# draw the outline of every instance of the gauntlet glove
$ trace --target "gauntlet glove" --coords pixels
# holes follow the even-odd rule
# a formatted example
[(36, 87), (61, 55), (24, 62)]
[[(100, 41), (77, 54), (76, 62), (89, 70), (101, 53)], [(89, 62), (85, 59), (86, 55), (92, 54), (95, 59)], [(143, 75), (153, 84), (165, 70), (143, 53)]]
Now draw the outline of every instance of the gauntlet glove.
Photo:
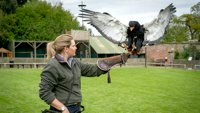
[(130, 54), (128, 53), (124, 53), (120, 55), (119, 55), (106, 58), (99, 59), (97, 62), (97, 66), (102, 70), (104, 71), (108, 71), (112, 68), (111, 67), (117, 64), (125, 64)]

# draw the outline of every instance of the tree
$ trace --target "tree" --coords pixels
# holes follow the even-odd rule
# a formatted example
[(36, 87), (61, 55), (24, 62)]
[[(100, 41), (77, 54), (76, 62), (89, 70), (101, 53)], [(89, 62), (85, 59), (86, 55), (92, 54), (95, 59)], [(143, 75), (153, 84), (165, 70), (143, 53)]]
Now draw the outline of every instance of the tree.
[(171, 23), (166, 31), (165, 37), (167, 37), (162, 41), (165, 42), (181, 42), (191, 40), (196, 40), (200, 41), (200, 14), (199, 16), (200, 8), (200, 2), (195, 5), (191, 7), (191, 14), (184, 14), (179, 17), (174, 17), (173, 21)]
[(167, 29), (166, 28), (166, 32), (164, 36), (165, 37), (163, 41), (162, 39), (162, 43), (173, 43), (171, 42), (176, 43), (180, 43), (188, 40), (188, 33), (186, 28), (179, 22), (178, 17), (176, 17), (175, 14), (169, 25)]
[(0, 0), (0, 9), (6, 14), (8, 14), (15, 13), (17, 6), (18, 8), (17, 0)]
[(194, 34), (195, 36), (198, 40), (199, 42), (200, 40), (200, 2), (197, 3), (197, 4), (191, 7), (191, 11), (194, 17), (195, 24), (196, 23), (198, 24), (194, 25), (194, 28), (197, 29), (197, 32)]
[(20, 6), (24, 5), (27, 1), (28, 0), (17, 0), (18, 5)]
[(191, 40), (198, 39), (198, 37), (196, 37), (196, 35), (199, 31), (200, 27), (200, 23), (198, 23), (198, 22), (200, 18), (198, 16), (197, 18), (192, 14), (182, 14), (184, 15), (180, 16), (179, 21), (183, 23), (185, 25), (189, 32), (190, 38)]
[(79, 29), (79, 23), (75, 20), (73, 19), (73, 15), (68, 11), (64, 10), (61, 5), (56, 6), (52, 6), (45, 2), (39, 1), (37, 2), (30, 2), (26, 3), (23, 7), (18, 7), (15, 14), (11, 14), (7, 16), (2, 20), (4, 21), (1, 26), (2, 36), (4, 40), (32, 40), (51, 40), (53, 39), (60, 34), (64, 33), (67, 30), (75, 29)]
[(200, 2), (195, 5), (191, 7), (191, 14), (182, 14), (184, 15), (180, 16), (179, 21), (183, 23), (187, 28), (190, 34), (190, 38), (191, 40), (198, 39), (200, 42)]

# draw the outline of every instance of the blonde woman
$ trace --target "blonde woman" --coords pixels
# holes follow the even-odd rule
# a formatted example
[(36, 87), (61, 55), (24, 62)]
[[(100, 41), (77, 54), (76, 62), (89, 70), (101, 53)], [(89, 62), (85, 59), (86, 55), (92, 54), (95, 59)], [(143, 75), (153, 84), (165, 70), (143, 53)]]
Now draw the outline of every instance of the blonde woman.
[(119, 56), (114, 57), (106, 58), (99, 60), (97, 65), (84, 63), (72, 57), (76, 56), (76, 52), (77, 48), (72, 36), (67, 34), (63, 34), (63, 35), (58, 36), (54, 41), (49, 43), (47, 46), (47, 54), (48, 62), (46, 66), (44, 68), (41, 74), (41, 81), (39, 85), (40, 89), (39, 90), (39, 94), (40, 98), (50, 105), (50, 110), (65, 113), (79, 113), (80, 111), (80, 104), (82, 100), (81, 89), (81, 82), (80, 77), (83, 76), (90, 76), (88, 77), (99, 76), (107, 72), (114, 65), (118, 63), (122, 63), (126, 62), (127, 58), (126, 54)]

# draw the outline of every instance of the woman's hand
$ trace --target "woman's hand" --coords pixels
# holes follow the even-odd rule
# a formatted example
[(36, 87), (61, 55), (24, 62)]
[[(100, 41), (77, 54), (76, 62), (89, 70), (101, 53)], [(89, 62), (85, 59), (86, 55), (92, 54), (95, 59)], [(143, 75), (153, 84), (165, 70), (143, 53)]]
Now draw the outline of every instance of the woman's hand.
[(67, 108), (61, 113), (70, 113), (68, 109)]

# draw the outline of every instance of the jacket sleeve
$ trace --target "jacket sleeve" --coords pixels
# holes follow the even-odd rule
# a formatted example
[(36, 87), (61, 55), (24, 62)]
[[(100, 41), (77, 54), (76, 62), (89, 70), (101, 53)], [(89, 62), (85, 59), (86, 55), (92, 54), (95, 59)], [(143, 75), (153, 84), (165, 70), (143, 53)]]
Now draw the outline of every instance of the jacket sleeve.
[(82, 77), (83, 76), (91, 77), (95, 76), (99, 76), (103, 74), (107, 73), (107, 71), (102, 71), (102, 70), (98, 68), (97, 64), (91, 64), (80, 62), (79, 63), (81, 70)]
[(47, 64), (47, 65), (43, 70), (41, 74), (41, 81), (39, 85), (39, 97), (43, 100), (48, 104), (51, 104), (54, 99), (56, 98), (54, 93), (52, 91), (57, 84), (57, 81), (58, 75), (56, 75), (56, 73), (55, 68), (54, 68), (51, 66)]

